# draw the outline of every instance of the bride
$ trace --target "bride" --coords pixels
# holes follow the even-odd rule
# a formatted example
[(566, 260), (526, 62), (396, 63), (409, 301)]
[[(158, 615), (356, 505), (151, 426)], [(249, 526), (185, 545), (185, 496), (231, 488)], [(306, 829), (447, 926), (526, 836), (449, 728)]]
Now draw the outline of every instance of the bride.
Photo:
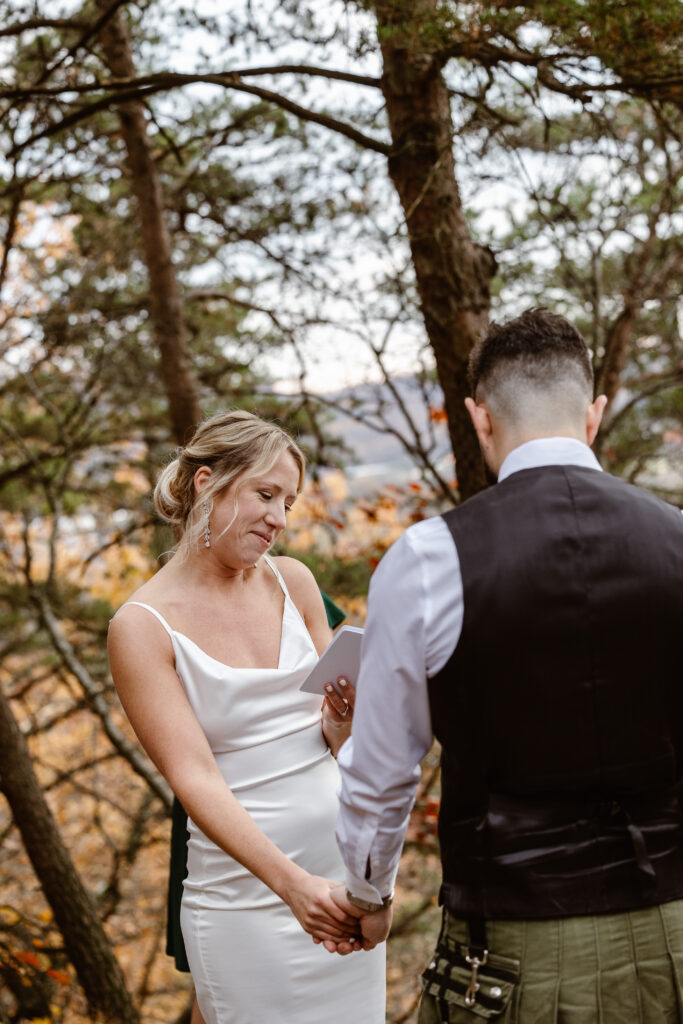
[[(232, 411), (209, 419), (161, 475), (155, 491), (156, 510), (179, 531), (180, 541), (172, 558), (119, 609), (110, 626), (109, 653), (114, 682), (124, 708), (143, 746), (189, 813), (188, 875), (183, 892), (181, 925), (200, 1010), (207, 1024), (349, 1024), (384, 1024), (384, 945), (361, 951), (357, 919), (347, 916), (331, 896), (334, 880), (344, 876), (334, 836), (337, 802), (338, 772), (334, 756), (349, 732), (353, 696), (325, 698), (322, 714), (319, 699), (298, 689), (331, 637), (320, 593), (310, 571), (295, 559), (267, 556), (303, 484), (304, 456), (281, 428), (243, 411)], [(330, 957), (326, 950), (353, 954)]]

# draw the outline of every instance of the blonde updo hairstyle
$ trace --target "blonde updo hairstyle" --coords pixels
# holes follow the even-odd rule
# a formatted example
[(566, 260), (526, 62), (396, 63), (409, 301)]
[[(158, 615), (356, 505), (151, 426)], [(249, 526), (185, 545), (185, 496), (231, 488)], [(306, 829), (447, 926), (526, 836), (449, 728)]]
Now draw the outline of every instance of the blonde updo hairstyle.
[[(290, 436), (278, 426), (244, 410), (233, 410), (212, 417), (201, 424), (186, 447), (179, 449), (177, 457), (162, 471), (154, 490), (154, 502), (159, 515), (172, 526), (179, 542), (177, 550), (186, 552), (202, 539), (207, 517), (212, 512), (214, 498), (240, 477), (253, 478), (269, 472), (282, 454), (289, 453), (298, 467), (299, 475), (298, 494), (303, 486), (305, 469), (305, 456)], [(199, 495), (195, 492), (194, 477), (198, 469), (204, 466), (209, 467), (213, 473)]]

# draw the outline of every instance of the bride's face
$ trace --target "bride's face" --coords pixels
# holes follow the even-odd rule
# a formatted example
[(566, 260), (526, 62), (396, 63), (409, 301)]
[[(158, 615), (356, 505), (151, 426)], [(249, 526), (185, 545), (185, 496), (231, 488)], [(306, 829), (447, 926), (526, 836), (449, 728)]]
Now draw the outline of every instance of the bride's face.
[(284, 452), (269, 471), (258, 477), (241, 476), (215, 498), (211, 518), (211, 548), (215, 554), (232, 567), (241, 568), (253, 565), (274, 544), (286, 525), (286, 515), (296, 499), (299, 482), (299, 468), (290, 453)]

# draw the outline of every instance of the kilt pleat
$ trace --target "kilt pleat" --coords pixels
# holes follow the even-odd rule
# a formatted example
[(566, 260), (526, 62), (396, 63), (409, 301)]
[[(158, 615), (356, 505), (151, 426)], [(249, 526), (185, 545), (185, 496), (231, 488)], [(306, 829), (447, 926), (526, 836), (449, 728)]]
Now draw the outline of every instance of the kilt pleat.
[[(483, 968), (480, 1001), (468, 1009), (457, 993), (434, 1000), (426, 989), (420, 1008), (419, 1024), (496, 1024), (683, 1024), (683, 899), (661, 905), (624, 913), (534, 921), (487, 921), (487, 942), (490, 953), (518, 965), (518, 980), (503, 1007), (486, 1006), (486, 993), (495, 991)], [(446, 912), (441, 947), (469, 943), (467, 924)]]

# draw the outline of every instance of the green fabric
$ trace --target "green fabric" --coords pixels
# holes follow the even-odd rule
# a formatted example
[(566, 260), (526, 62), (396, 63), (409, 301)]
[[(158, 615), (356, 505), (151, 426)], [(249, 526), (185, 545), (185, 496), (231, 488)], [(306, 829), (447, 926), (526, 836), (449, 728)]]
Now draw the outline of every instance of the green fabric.
[[(435, 955), (423, 977), (423, 994), (418, 1017), (419, 1024), (482, 1024), (486, 1019), (497, 1024), (678, 1024), (683, 1020), (683, 900), (626, 913), (536, 921), (495, 921), (486, 923), (489, 964), (479, 969), (479, 987), (474, 1006), (467, 1008), (458, 980), (461, 973), (467, 985), (472, 969), (457, 967), (449, 973), (457, 979), (452, 992), (445, 991), (434, 979), (442, 974), (448, 976), (443, 956)], [(468, 943), (468, 925), (446, 912), (442, 940), (450, 951)], [(496, 976), (496, 967), (503, 965), (505, 977)]]
[[(177, 971), (190, 972), (180, 925), (180, 911), (184, 880), (187, 876), (187, 843), (189, 839), (187, 828), (187, 814), (178, 799), (174, 798), (172, 810), (172, 821), (170, 851), (170, 864), (167, 905), (166, 953), (174, 958)], [(333, 629), (343, 621), (346, 615), (325, 593), (321, 591), (329, 625)]]
[(331, 629), (335, 629), (346, 617), (345, 613), (322, 591), (321, 592), (329, 625)]
[(170, 864), (167, 903), (166, 953), (175, 958), (175, 965), (178, 970), (184, 972), (190, 972), (180, 924), (180, 911), (184, 880), (187, 875), (187, 843), (189, 839), (187, 828), (187, 815), (179, 800), (174, 798), (172, 810), (172, 819), (170, 853)]

